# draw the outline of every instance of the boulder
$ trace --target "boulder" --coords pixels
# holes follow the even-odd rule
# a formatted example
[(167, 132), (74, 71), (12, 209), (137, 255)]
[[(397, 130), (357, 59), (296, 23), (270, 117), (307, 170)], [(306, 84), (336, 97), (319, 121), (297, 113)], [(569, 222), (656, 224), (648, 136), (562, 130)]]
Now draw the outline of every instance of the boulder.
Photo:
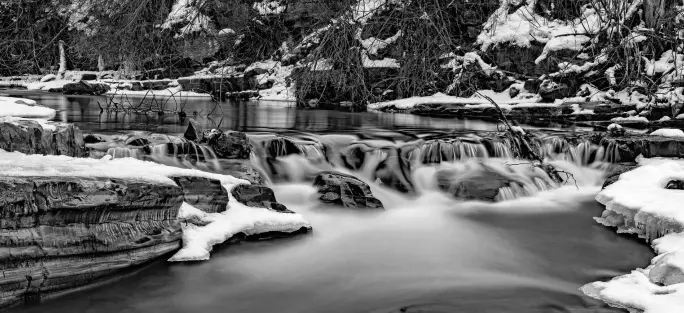
[(600, 139), (600, 144), (606, 148), (607, 152), (612, 154), (613, 161), (618, 162), (634, 162), (636, 158), (640, 154), (647, 158), (658, 157), (674, 157), (679, 158), (684, 157), (684, 138), (641, 135), (626, 135), (619, 137), (604, 137)]
[(288, 209), (282, 204), (277, 202), (273, 190), (266, 186), (250, 185), (242, 184), (234, 187), (231, 191), (232, 194), (238, 202), (250, 207), (256, 207), (265, 208), (284, 213), (295, 213)]
[(173, 180), (180, 186), (183, 191), (184, 197), (184, 201), (198, 209), (208, 213), (219, 213), (225, 211), (229, 200), (228, 193), (218, 180), (211, 179), (200, 177), (173, 177)]
[(36, 121), (7, 118), (5, 119), (0, 119), (0, 149), (12, 152), (16, 151), (28, 154), (59, 155), (65, 155), (75, 157), (80, 157), (84, 155), (84, 143), (81, 131), (75, 125), (71, 124), (52, 122), (49, 123), (55, 129), (45, 129)]
[(369, 185), (362, 181), (350, 175), (329, 171), (325, 171), (319, 173), (314, 179), (313, 185), (317, 188), (320, 195), (319, 200), (324, 203), (329, 203), (343, 206), (348, 208), (369, 209), (384, 209), (382, 202), (373, 196)]
[(538, 92), (544, 101), (553, 102), (558, 99), (562, 99), (568, 97), (572, 95), (572, 91), (571, 91), (569, 86), (563, 83), (558, 84), (551, 81), (545, 81), (539, 86), (539, 90)]
[(213, 149), (217, 156), (221, 158), (238, 159), (248, 159), (252, 150), (250, 142), (245, 133), (234, 131), (218, 131), (210, 134), (210, 135), (207, 141), (209, 146)]
[(53, 74), (48, 74), (41, 78), (40, 82), (49, 82), (53, 81), (57, 79), (57, 76)]
[(198, 142), (198, 143), (204, 141), (204, 130), (200, 123), (195, 120), (196, 119), (190, 118), (188, 120), (188, 126), (185, 133), (184, 132), (184, 137), (188, 140)]
[(145, 182), (140, 180), (85, 177), (19, 177), (5, 176), (0, 178), (0, 260), (4, 276), (0, 283), (0, 308), (28, 301), (40, 302), (41, 297), (76, 290), (115, 277), (120, 271), (155, 259), (180, 247), (181, 229), (176, 217), (183, 200), (183, 193), (181, 188), (172, 183), (165, 184)]
[(246, 180), (255, 185), (266, 185), (267, 182), (265, 178), (263, 173), (253, 166), (251, 164), (235, 160), (220, 159), (218, 161), (222, 170), (220, 174), (227, 174), (235, 177), (241, 179)]
[(137, 136), (132, 136), (125, 141), (125, 144), (131, 146), (143, 147), (144, 146), (150, 145), (151, 142), (147, 139), (143, 137)]
[(84, 143), (89, 144), (96, 143), (105, 142), (105, 141), (101, 136), (94, 134), (87, 134), (83, 136), (83, 139)]
[(81, 73), (81, 74), (76, 76), (76, 80), (87, 81), (93, 81), (98, 79), (97, 74), (95, 73)]
[(81, 81), (74, 83), (69, 83), (65, 84), (62, 88), (62, 92), (65, 94), (95, 95), (100, 95), (105, 93), (111, 89), (110, 85), (103, 83), (94, 83)]

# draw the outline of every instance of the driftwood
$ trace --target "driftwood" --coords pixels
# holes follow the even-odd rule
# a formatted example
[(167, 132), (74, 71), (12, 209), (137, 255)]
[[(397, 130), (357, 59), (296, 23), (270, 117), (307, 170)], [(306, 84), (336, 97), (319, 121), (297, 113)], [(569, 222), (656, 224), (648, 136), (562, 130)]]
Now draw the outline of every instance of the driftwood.
[(533, 160), (539, 162), (535, 166), (539, 167), (545, 171), (549, 176), (553, 180), (560, 184), (564, 182), (560, 175), (561, 173), (565, 174), (566, 178), (574, 178), (570, 173), (559, 171), (552, 165), (544, 162), (544, 161), (534, 148), (533, 149), (525, 137), (523, 133), (514, 130), (510, 124), (503, 111), (495, 101), (489, 97), (478, 92), (475, 93), (487, 100), (494, 105), (499, 113), (501, 121), (503, 122), (507, 130), (512, 137), (518, 140), (514, 142), (523, 146), (517, 149), (520, 153), (522, 158)]

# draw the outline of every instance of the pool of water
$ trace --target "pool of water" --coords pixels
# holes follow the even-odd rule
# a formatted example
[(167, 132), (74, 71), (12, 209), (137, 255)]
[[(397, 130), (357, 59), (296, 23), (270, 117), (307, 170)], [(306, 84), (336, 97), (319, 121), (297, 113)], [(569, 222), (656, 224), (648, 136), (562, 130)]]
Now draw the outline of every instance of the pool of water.
[[(622, 236), (594, 222), (592, 217), (600, 215), (602, 208), (594, 199), (602, 179), (600, 170), (581, 167), (574, 174), (584, 182), (580, 187), (567, 186), (528, 197), (492, 204), (456, 201), (435, 190), (423, 189), (415, 196), (408, 196), (370, 182), (373, 192), (385, 205), (386, 211), (373, 213), (339, 210), (319, 204), (315, 198), (315, 191), (308, 183), (284, 182), (272, 186), (279, 201), (305, 217), (314, 227), (313, 233), (288, 239), (221, 246), (213, 252), (210, 261), (190, 264), (172, 264), (159, 259), (140, 271), (103, 286), (53, 299), (37, 306), (14, 308), (15, 312), (260, 312), (302, 313), (345, 312), (582, 313), (621, 312), (582, 295), (577, 288), (589, 282), (610, 278), (648, 264), (653, 255), (649, 247), (634, 238)], [(224, 102), (223, 113), (201, 118), (205, 125), (242, 131), (282, 133), (288, 131), (334, 134), (354, 133), (361, 137), (366, 133), (382, 131), (411, 134), (460, 130), (496, 130), (496, 124), (465, 120), (432, 118), (403, 115), (302, 110), (275, 103)], [(157, 132), (182, 133), (187, 123), (176, 116), (100, 115), (96, 101), (106, 101), (105, 97), (86, 97), (18, 91), (11, 93), (34, 99), (58, 110), (57, 120), (75, 123), (87, 131), (108, 132), (145, 129)], [(186, 104), (187, 110), (202, 111), (213, 107), (211, 100), (193, 99)]]

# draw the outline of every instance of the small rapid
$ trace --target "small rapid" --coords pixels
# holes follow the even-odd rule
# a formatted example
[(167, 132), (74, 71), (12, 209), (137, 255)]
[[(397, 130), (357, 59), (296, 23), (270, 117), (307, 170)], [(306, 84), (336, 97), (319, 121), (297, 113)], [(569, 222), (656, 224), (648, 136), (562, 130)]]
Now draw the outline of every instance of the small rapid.
[[(620, 312), (582, 295), (578, 288), (586, 283), (615, 276), (647, 264), (653, 255), (648, 247), (594, 223), (592, 217), (599, 216), (603, 208), (594, 200), (606, 173), (617, 159), (616, 147), (592, 144), (588, 138), (567, 133), (537, 131), (529, 140), (537, 153), (565, 174), (560, 184), (522, 157), (515, 139), (494, 131), (497, 126), (469, 121), (438, 119), (399, 115), (358, 115), (325, 111), (297, 111), (252, 105), (225, 106), (227, 114), (221, 128), (245, 131), (253, 148), (247, 160), (226, 160), (206, 145), (188, 141), (177, 135), (186, 129), (179, 121), (160, 122), (153, 131), (133, 131), (129, 128), (148, 129), (149, 121), (128, 116), (108, 117), (103, 123), (92, 98), (67, 98), (41, 94), (35, 99), (62, 110), (62, 121), (74, 121), (85, 131), (104, 132), (102, 141), (88, 143), (92, 157), (135, 158), (175, 166), (229, 174), (235, 165), (252, 167), (274, 191), (278, 201), (305, 217), (315, 229), (311, 234), (279, 240), (217, 246), (209, 261), (190, 264), (168, 264), (163, 259), (115, 282), (100, 287), (58, 297), (39, 306), (14, 308), (14, 312), (132, 312), (234, 312), (333, 313), (361, 312), (596, 313)], [(350, 174), (368, 183), (374, 196), (384, 203), (385, 211), (348, 210), (321, 203), (311, 178), (324, 169)], [(469, 201), (472, 190), (488, 191), (492, 201)], [(189, 108), (199, 111), (212, 103), (189, 103)]]

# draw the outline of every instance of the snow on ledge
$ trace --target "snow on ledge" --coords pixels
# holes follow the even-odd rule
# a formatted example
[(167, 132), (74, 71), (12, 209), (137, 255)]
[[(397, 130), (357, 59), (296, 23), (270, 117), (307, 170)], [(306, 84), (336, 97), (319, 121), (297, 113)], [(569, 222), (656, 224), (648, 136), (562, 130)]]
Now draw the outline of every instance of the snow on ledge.
[[(413, 108), (418, 105), (431, 104), (473, 105), (484, 106), (493, 106), (488, 100), (481, 98), (474, 97), (470, 98), (466, 98), (451, 96), (441, 93), (437, 93), (431, 96), (419, 97), (413, 97), (407, 98), (384, 102), (372, 103), (367, 105), (367, 109), (370, 111), (376, 111), (391, 107), (392, 107), (398, 110), (407, 110)], [(532, 98), (530, 99), (512, 99), (503, 101), (497, 100), (497, 102), (502, 108), (517, 104), (519, 105), (538, 106), (559, 106), (555, 104), (545, 103), (537, 103), (541, 100), (538, 98)]]
[(659, 129), (655, 131), (650, 134), (652, 136), (677, 137), (684, 137), (684, 131), (683, 131), (679, 129), (675, 129), (663, 128), (664, 129)]
[(633, 233), (647, 240), (651, 240), (655, 251), (658, 255), (651, 261), (651, 265), (644, 269), (637, 269), (628, 274), (620, 276), (606, 282), (596, 282), (585, 285), (580, 289), (587, 295), (605, 302), (615, 307), (624, 308), (634, 312), (655, 313), (679, 313), (684, 311), (684, 212), (681, 208), (684, 198), (684, 190), (666, 189), (666, 185), (672, 180), (684, 180), (684, 160), (659, 158), (647, 159), (640, 158), (638, 161), (641, 167), (621, 175), (619, 180), (607, 187), (596, 196), (597, 201), (607, 206), (601, 218), (595, 219), (601, 224), (618, 227), (618, 232)]
[[(170, 177), (179, 176), (188, 176), (203, 177), (218, 180), (229, 191), (237, 184), (250, 184), (247, 181), (230, 176), (205, 172), (193, 169), (183, 169), (131, 158), (112, 159), (108, 156), (101, 159), (77, 158), (58, 156), (27, 155), (22, 153), (0, 150), (0, 174), (5, 176), (26, 177), (102, 177), (142, 181), (167, 185), (177, 185)], [(183, 248), (168, 260), (171, 261), (195, 261), (208, 259), (213, 245), (221, 243), (239, 232), (250, 235), (273, 231), (284, 232), (294, 232), (302, 228), (311, 228), (310, 224), (298, 213), (283, 213), (263, 208), (248, 207), (238, 202), (229, 192), (228, 210), (221, 213), (205, 213), (184, 202), (179, 211), (178, 218), (186, 221), (199, 220), (207, 224), (203, 227), (188, 223), (182, 223), (183, 237)]]
[(38, 105), (34, 100), (10, 97), (0, 97), (0, 117), (9, 117), (7, 116), (30, 118), (53, 118), (57, 112), (53, 109)]

